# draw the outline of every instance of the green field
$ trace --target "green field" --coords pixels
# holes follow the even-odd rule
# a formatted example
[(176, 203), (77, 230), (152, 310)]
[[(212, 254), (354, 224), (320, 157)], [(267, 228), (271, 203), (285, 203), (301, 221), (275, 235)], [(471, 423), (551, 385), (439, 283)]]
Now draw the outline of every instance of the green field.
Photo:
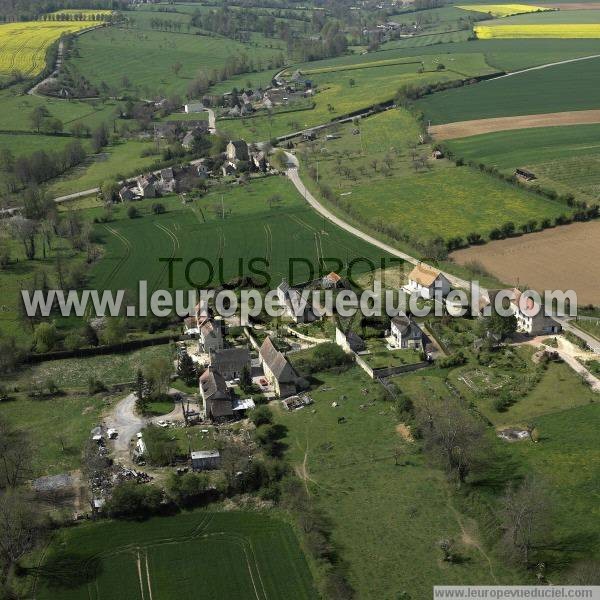
[(600, 10), (562, 10), (556, 11), (534, 12), (510, 16), (505, 18), (484, 22), (480, 24), (492, 26), (499, 25), (514, 25), (525, 24), (529, 25), (558, 24), (595, 24), (600, 22)]
[[(326, 513), (333, 525), (333, 538), (348, 566), (350, 579), (358, 598), (370, 599), (395, 598), (404, 591), (414, 599), (430, 598), (432, 586), (441, 582), (451, 585), (507, 583), (518, 579), (488, 550), (484, 556), (476, 547), (479, 534), (477, 524), (458, 511), (452, 496), (452, 488), (442, 472), (429, 466), (416, 443), (405, 442), (395, 429), (398, 423), (391, 403), (375, 399), (380, 384), (369, 379), (364, 372), (356, 367), (339, 375), (317, 373), (318, 387), (310, 392), (315, 405), (303, 410), (278, 413), (278, 420), (288, 428), (288, 457), (305, 475), (311, 498)], [(437, 540), (444, 538), (456, 540), (457, 551), (464, 559), (452, 565), (443, 564), (436, 549)], [(399, 451), (399, 465), (395, 464), (394, 454)], [(337, 423), (340, 416), (347, 418), (343, 424)]]
[[(193, 79), (202, 70), (210, 77), (213, 69), (220, 70), (228, 59), (245, 53), (259, 71), (267, 68), (271, 59), (278, 54), (279, 50), (239, 43), (226, 38), (148, 30), (122, 29), (111, 27), (89, 33), (79, 39), (77, 44), (79, 56), (69, 58), (66, 66), (84, 75), (94, 84), (98, 85), (103, 82), (121, 91), (123, 77), (126, 73), (131, 85), (129, 91), (144, 97), (155, 97), (174, 93), (184, 95)], [(182, 64), (181, 70), (177, 76), (171, 67), (177, 63)]]
[[(149, 214), (149, 202), (141, 206), (145, 213), (141, 219), (126, 219), (121, 211), (118, 220), (97, 229), (105, 245), (105, 256), (91, 271), (91, 286), (100, 289), (136, 289), (138, 279), (146, 279), (150, 290), (168, 287), (166, 264), (157, 259), (174, 256), (184, 260), (174, 268), (175, 288), (190, 289), (184, 277), (185, 265), (197, 256), (207, 259), (214, 265), (213, 285), (217, 284), (221, 269), (225, 282), (239, 274), (239, 260), (243, 259), (245, 274), (251, 258), (267, 259), (273, 284), (277, 285), (282, 277), (288, 277), (297, 282), (306, 281), (310, 274), (305, 264), (295, 263), (293, 277), (289, 273), (289, 259), (308, 259), (317, 270), (319, 258), (338, 258), (346, 264), (355, 257), (362, 256), (378, 261), (382, 253), (319, 217), (306, 205), (288, 180), (280, 177), (271, 177), (243, 186), (227, 186), (183, 207), (178, 199), (167, 203), (168, 213), (156, 217)], [(209, 275), (205, 265), (198, 263), (189, 270), (190, 279), (201, 287)], [(270, 209), (267, 200), (274, 194), (282, 195), (282, 203)], [(228, 216), (224, 221), (218, 217), (222, 207)], [(368, 267), (356, 265), (356, 274)], [(261, 261), (255, 268), (265, 268)]]
[(227, 512), (223, 513), (197, 511), (172, 517), (154, 518), (143, 523), (106, 522), (85, 524), (59, 531), (48, 553), (36, 596), (41, 599), (77, 600), (91, 597), (130, 600), (146, 598), (189, 600), (201, 597), (244, 600), (250, 598), (296, 599), (300, 600), (316, 598), (309, 569), (291, 526), (276, 518), (258, 513)]
[(536, 174), (540, 184), (555, 188), (560, 192), (574, 193), (592, 201), (596, 199), (600, 191), (600, 141), (600, 125), (596, 124), (538, 128), (491, 133), (445, 142), (449, 149), (458, 157), (462, 157), (467, 160), (493, 166), (506, 173), (512, 173), (516, 167), (525, 167)]
[[(591, 59), (575, 63), (565, 64), (463, 87), (434, 94), (426, 97), (416, 104), (434, 124), (484, 118), (590, 109), (596, 109), (600, 102), (600, 59)], [(565, 90), (570, 90), (574, 93), (565, 94)]]
[(81, 464), (81, 452), (85, 442), (89, 439), (89, 431), (99, 423), (101, 412), (104, 406), (102, 397), (93, 397), (82, 395), (67, 395), (44, 400), (32, 400), (21, 396), (9, 402), (3, 403), (0, 417), (14, 428), (25, 432), (32, 449), (32, 477), (61, 474), (79, 468)]
[(151, 142), (128, 140), (109, 146), (99, 154), (90, 156), (83, 164), (73, 169), (51, 182), (48, 187), (49, 194), (55, 197), (98, 187), (103, 181), (119, 179), (139, 174), (156, 162), (160, 155), (142, 156), (142, 152), (152, 150), (156, 146)]
[[(418, 244), (439, 236), (445, 240), (458, 236), (463, 237), (472, 232), (477, 232), (486, 237), (494, 227), (512, 220), (517, 226), (542, 216), (552, 218), (569, 211), (566, 205), (548, 200), (468, 167), (456, 167), (447, 160), (429, 160), (430, 146), (417, 144), (419, 128), (408, 112), (401, 110), (391, 110), (360, 121), (361, 136), (350, 133), (355, 126), (351, 124), (339, 129), (340, 139), (329, 141), (321, 139), (306, 145), (300, 153), (304, 180), (318, 194), (317, 184), (308, 175), (315, 172), (318, 163), (319, 181), (327, 184), (338, 197), (335, 202), (340, 210), (350, 214), (353, 218), (379, 232), (394, 229), (394, 238)], [(426, 167), (417, 172), (412, 165), (412, 153), (425, 157)]]

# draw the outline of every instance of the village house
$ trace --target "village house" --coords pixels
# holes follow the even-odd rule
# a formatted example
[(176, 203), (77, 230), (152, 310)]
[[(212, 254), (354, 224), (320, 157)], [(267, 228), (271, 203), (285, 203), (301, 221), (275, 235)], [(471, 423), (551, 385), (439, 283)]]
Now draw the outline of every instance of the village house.
[(119, 197), (122, 202), (135, 200), (137, 197), (133, 190), (129, 187), (128, 186), (124, 186), (120, 189), (119, 193)]
[(249, 161), (249, 152), (248, 145), (245, 141), (241, 140), (237, 140), (235, 141), (231, 141), (227, 144), (226, 151), (226, 156), (229, 163), (233, 165), (240, 161)]
[(273, 108), (273, 103), (271, 99), (267, 96), (265, 96), (263, 100), (262, 104), (265, 109), (269, 110)]
[(283, 398), (293, 395), (297, 392), (299, 381), (299, 377), (295, 370), (284, 355), (276, 349), (270, 337), (267, 337), (260, 348), (259, 357), (265, 376), (274, 389), (278, 397)]
[(451, 288), (451, 284), (444, 274), (440, 271), (423, 263), (420, 263), (413, 268), (408, 277), (408, 285), (405, 289), (410, 293), (418, 293), (422, 298), (429, 299), (433, 299), (437, 294), (441, 297), (447, 296)]
[(556, 333), (560, 333), (562, 328), (554, 319), (546, 315), (544, 310), (544, 306), (535, 302), (532, 297), (528, 297), (521, 303), (522, 292), (515, 287), (511, 292), (511, 307), (517, 320), (517, 329), (522, 332), (532, 335), (544, 335)]
[(262, 151), (256, 152), (251, 152), (251, 160), (253, 167), (257, 170), (261, 172), (265, 172), (269, 169), (269, 164), (267, 159), (267, 155)]
[(391, 336), (396, 347), (402, 349), (412, 349), (422, 351), (424, 346), (424, 334), (420, 327), (411, 318), (404, 314), (400, 314), (392, 318), (391, 323)]
[(340, 288), (344, 287), (344, 282), (341, 276), (334, 272), (330, 272), (329, 274), (323, 277), (322, 282), (322, 287), (326, 289), (331, 289)]
[(206, 162), (202, 162), (196, 165), (196, 173), (199, 178), (204, 179), (208, 178), (210, 176), (211, 172), (210, 168), (204, 163)]
[(156, 198), (158, 194), (157, 184), (158, 180), (154, 174), (150, 173), (151, 174), (142, 175), (137, 178), (137, 191), (138, 195), (145, 199), (150, 198)]
[(247, 348), (243, 347), (235, 347), (210, 351), (210, 366), (218, 372), (227, 380), (232, 380), (241, 377), (244, 367), (250, 371), (251, 362), (250, 359), (250, 354)]
[(204, 107), (202, 103), (189, 103), (184, 106), (184, 110), (186, 114), (203, 112), (204, 111)]
[(321, 318), (321, 316), (311, 304), (308, 298), (304, 301), (301, 291), (295, 288), (291, 287), (287, 281), (283, 280), (277, 288), (277, 295), (281, 306), (285, 308), (285, 315), (289, 317), (296, 323), (311, 323)]
[(168, 167), (160, 171), (160, 185), (162, 193), (172, 193), (176, 191), (176, 181), (174, 171), (172, 167)]
[(199, 335), (199, 349), (208, 354), (224, 349), (223, 321), (220, 319), (214, 319), (210, 318), (201, 323), (198, 327)]
[(203, 402), (203, 417), (212, 421), (224, 421), (233, 416), (231, 393), (223, 376), (211, 367), (208, 367), (202, 374), (199, 379), (199, 389)]
[(221, 460), (219, 450), (213, 450), (195, 451), (191, 452), (191, 457), (192, 469), (195, 471), (214, 470), (219, 468)]

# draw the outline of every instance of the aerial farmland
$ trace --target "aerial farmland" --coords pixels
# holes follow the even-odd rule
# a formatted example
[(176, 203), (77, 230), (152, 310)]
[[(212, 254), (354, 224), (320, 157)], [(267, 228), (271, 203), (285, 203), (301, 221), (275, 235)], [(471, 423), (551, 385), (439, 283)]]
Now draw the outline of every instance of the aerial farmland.
[(598, 486), (600, 472), (600, 5), (596, 2), (483, 3), (472, 0), (361, 1), (225, 0), (11, 0), (0, 5), (0, 597), (78, 600), (249, 600), (425, 600), (449, 596), (595, 597), (600, 581)]

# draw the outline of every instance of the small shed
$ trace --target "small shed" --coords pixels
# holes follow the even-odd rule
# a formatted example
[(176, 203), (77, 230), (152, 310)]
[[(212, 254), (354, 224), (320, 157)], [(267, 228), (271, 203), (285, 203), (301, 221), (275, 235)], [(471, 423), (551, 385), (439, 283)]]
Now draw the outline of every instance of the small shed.
[(515, 171), (515, 175), (520, 178), (526, 181), (531, 181), (536, 179), (536, 175), (532, 172), (526, 169), (522, 168), (517, 168)]
[(218, 450), (208, 450), (204, 451), (197, 451), (191, 452), (192, 470), (198, 471), (218, 469), (220, 466), (220, 454)]

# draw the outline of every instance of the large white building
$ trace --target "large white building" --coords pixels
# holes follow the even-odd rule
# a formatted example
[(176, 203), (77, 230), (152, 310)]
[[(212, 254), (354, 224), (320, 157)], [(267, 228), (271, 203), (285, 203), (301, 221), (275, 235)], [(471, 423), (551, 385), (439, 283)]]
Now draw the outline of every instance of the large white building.
[(408, 276), (408, 284), (405, 289), (410, 293), (417, 293), (422, 297), (426, 299), (433, 299), (436, 292), (442, 297), (447, 296), (451, 289), (451, 285), (449, 281), (442, 272), (423, 263), (418, 263)]

